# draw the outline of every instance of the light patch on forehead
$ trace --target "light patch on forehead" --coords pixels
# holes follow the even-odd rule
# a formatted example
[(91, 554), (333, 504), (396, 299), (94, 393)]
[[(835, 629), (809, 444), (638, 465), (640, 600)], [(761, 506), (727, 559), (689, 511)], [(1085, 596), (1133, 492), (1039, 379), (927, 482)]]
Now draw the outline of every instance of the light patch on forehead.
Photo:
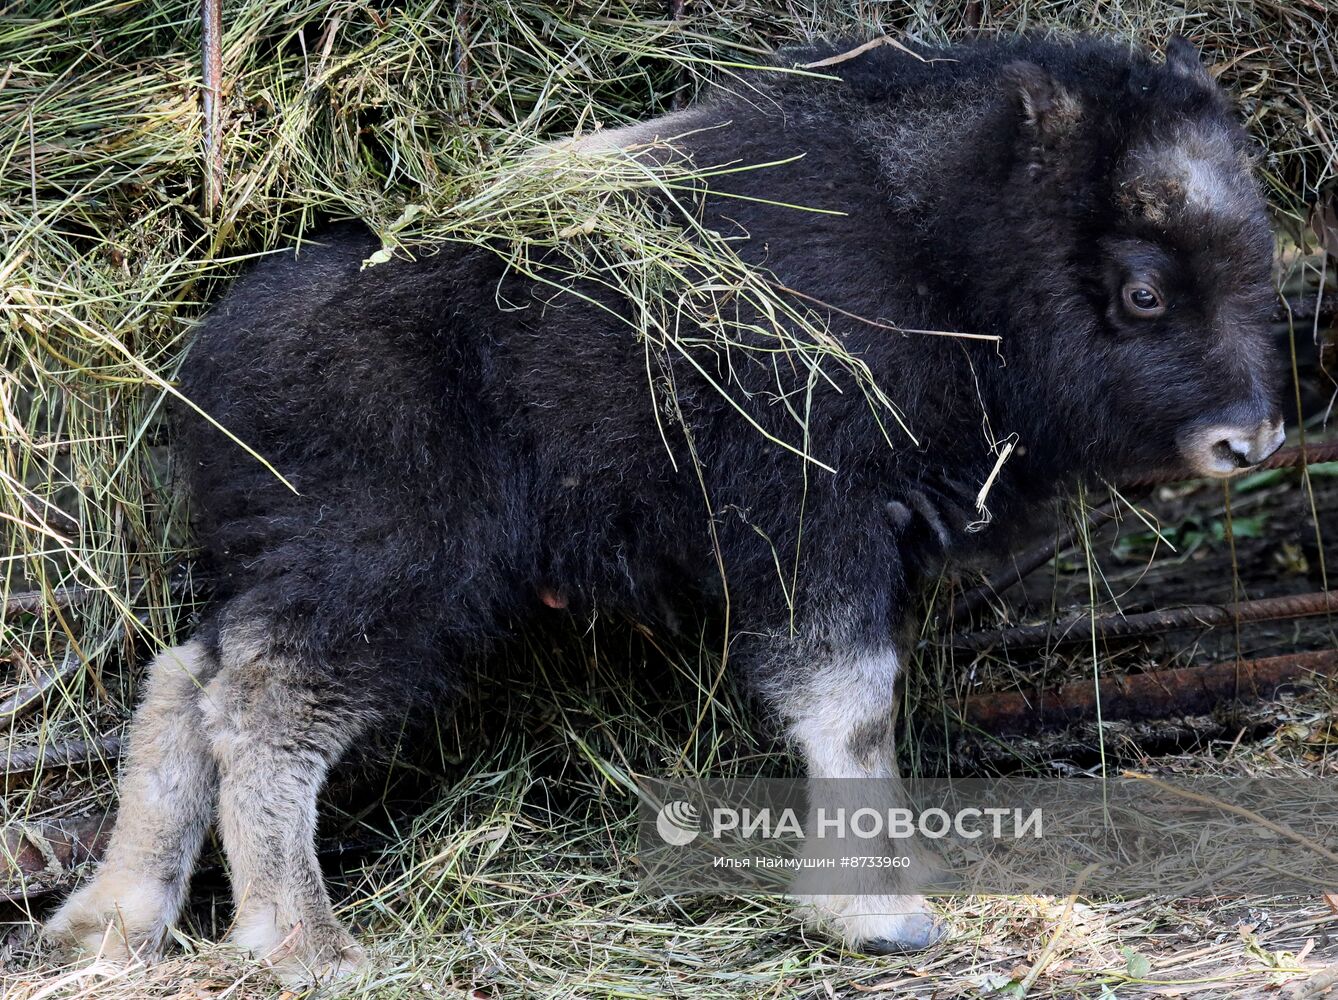
[(1239, 166), (1231, 161), (1224, 165), (1219, 159), (1211, 159), (1194, 155), (1183, 148), (1176, 149), (1179, 158), (1176, 166), (1180, 177), (1186, 203), (1202, 210), (1226, 214), (1232, 212), (1239, 200), (1240, 190)]
[(1120, 199), (1126, 209), (1140, 214), (1152, 223), (1164, 223), (1173, 212), (1185, 209), (1245, 219), (1255, 214), (1257, 198), (1247, 157), (1240, 155), (1226, 134), (1190, 132), (1166, 144), (1140, 150), (1131, 155), (1120, 191)]

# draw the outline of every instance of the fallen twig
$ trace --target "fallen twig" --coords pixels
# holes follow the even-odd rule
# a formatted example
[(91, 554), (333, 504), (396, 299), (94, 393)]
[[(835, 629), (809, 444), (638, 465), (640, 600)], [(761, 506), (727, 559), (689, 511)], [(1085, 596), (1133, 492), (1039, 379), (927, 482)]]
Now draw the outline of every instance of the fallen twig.
[[(99, 594), (117, 595), (128, 604), (139, 602), (150, 586), (150, 580), (142, 578), (130, 578), (116, 591), (79, 585), (56, 587), (45, 591), (37, 590), (15, 592), (0, 598), (0, 611), (5, 619), (22, 614), (39, 614), (49, 609), (64, 609), (81, 605)], [(176, 567), (166, 585), (168, 594), (177, 597), (199, 597), (207, 594), (215, 583), (211, 577), (194, 574), (186, 576), (180, 572), (181, 567)]]
[(40, 674), (36, 680), (22, 687), (0, 702), (0, 722), (12, 723), (28, 714), (42, 703), (47, 693), (53, 688), (73, 677), (82, 668), (83, 660), (78, 650), (72, 646), (65, 653), (59, 665), (51, 670)]
[[(676, 74), (674, 89), (670, 99), (670, 110), (677, 111), (684, 107), (687, 102), (686, 94), (688, 83), (685, 66), (680, 66)], [(681, 22), (685, 15), (685, 0), (668, 0), (667, 9), (668, 20), (675, 22)]]
[(1338, 297), (1326, 296), (1320, 301), (1312, 294), (1293, 298), (1289, 298), (1275, 306), (1271, 318), (1274, 322), (1301, 321), (1318, 319), (1321, 325), (1338, 320)]
[(922, 63), (947, 62), (956, 62), (957, 60), (945, 57), (927, 58), (887, 35), (882, 35), (836, 55), (808, 63), (798, 64), (801, 69), (817, 69), (843, 63), (856, 58), (878, 47), (890, 46), (905, 54), (910, 55)]
[(85, 863), (100, 857), (109, 839), (112, 826), (108, 813), (36, 823), (12, 823), (0, 832), (0, 883), (0, 903), (18, 902), (54, 891), (66, 884), (75, 870)]
[(3, 616), (7, 618), (21, 614), (37, 614), (48, 608), (66, 608), (81, 603), (98, 591), (84, 587), (59, 587), (48, 591), (27, 591), (11, 594), (3, 599)]
[(1151, 775), (1132, 771), (1123, 771), (1122, 777), (1145, 782), (1165, 792), (1239, 816), (1267, 829), (1300, 845), (1323, 858), (1332, 864), (1338, 863), (1338, 854), (1314, 840), (1299, 833), (1287, 826), (1269, 819), (1255, 811), (1239, 805), (1225, 801), (1217, 797), (1174, 786)]
[[(69, 889), (83, 866), (100, 860), (109, 840), (113, 825), (111, 813), (31, 824), (14, 824), (0, 832), (0, 897), (0, 904), (20, 904), (31, 903)], [(389, 842), (379, 836), (318, 843), (317, 856), (323, 863), (365, 856), (385, 846)], [(206, 864), (196, 872), (195, 879), (221, 875), (222, 865)]]
[[(986, 606), (990, 599), (999, 595), (1022, 581), (1033, 572), (1050, 562), (1059, 553), (1073, 542), (1073, 531), (1071, 527), (1060, 532), (1058, 536), (1023, 552), (1011, 559), (1006, 567), (987, 578), (985, 583), (960, 595), (949, 613), (948, 623), (963, 621)], [(1089, 525), (1094, 527), (1114, 515), (1114, 504), (1107, 504), (1087, 512)]]
[(453, 41), (453, 55), (454, 71), (461, 84), (461, 105), (466, 115), (469, 111), (472, 88), (469, 41), (471, 28), (471, 13), (469, 3), (461, 1), (457, 6), (455, 12), (455, 33)]
[(211, 219), (221, 203), (223, 170), (220, 132), (222, 75), (221, 0), (201, 0), (203, 78), (204, 83), (203, 102), (205, 161), (205, 215)]

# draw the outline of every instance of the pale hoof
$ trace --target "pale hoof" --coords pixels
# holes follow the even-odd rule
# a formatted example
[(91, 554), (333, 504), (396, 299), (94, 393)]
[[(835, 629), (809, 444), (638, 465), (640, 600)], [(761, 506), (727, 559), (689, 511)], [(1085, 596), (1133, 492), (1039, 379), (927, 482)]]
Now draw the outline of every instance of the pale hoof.
[(43, 934), (49, 941), (64, 949), (97, 954), (114, 961), (147, 960), (156, 957), (161, 948), (172, 913), (172, 907), (166, 890), (154, 880), (105, 873), (72, 894), (44, 925)]
[(357, 973), (366, 960), (365, 950), (347, 930), (337, 923), (312, 923), (309, 927), (298, 923), (282, 935), (271, 919), (261, 919), (238, 925), (232, 936), (233, 943), (267, 966), (284, 986), (315, 985), (349, 977)]
[(887, 954), (920, 951), (940, 941), (946, 935), (946, 929), (922, 896), (828, 895), (802, 898), (801, 913), (810, 924), (839, 939), (850, 949), (867, 954)]
[(932, 914), (908, 914), (901, 927), (894, 932), (895, 936), (868, 939), (854, 944), (853, 949), (868, 955), (887, 955), (922, 951), (941, 941), (946, 935), (945, 925)]
[(288, 987), (326, 984), (355, 976), (366, 961), (365, 949), (356, 943), (349, 943), (334, 953), (324, 950), (317, 954), (295, 953), (276, 960), (266, 960), (266, 964), (281, 984)]

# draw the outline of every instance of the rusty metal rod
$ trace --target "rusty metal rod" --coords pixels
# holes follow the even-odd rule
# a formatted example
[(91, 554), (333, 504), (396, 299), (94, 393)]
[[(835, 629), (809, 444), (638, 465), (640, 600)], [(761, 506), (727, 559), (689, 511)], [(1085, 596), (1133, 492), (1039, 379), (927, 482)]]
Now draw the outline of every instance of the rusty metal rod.
[(1338, 461), (1338, 440), (1319, 443), (1311, 443), (1304, 446), (1293, 446), (1280, 449), (1250, 471), (1259, 471), (1297, 467), (1306, 465)]
[(1338, 440), (1319, 443), (1311, 443), (1304, 446), (1294, 446), (1280, 449), (1257, 466), (1254, 471), (1259, 471), (1338, 461)]
[(1338, 677), (1338, 650), (1321, 650), (1243, 661), (1230, 661), (1116, 677), (1102, 677), (1096, 685), (1089, 680), (1069, 683), (1048, 691), (1037, 690), (1002, 692), (972, 695), (962, 704), (962, 720), (991, 734), (1018, 733), (1065, 726), (1096, 719), (1098, 703), (1102, 720), (1160, 719), (1175, 716), (1207, 714), (1228, 700), (1265, 700), (1273, 697), (1279, 687), (1315, 676)]
[[(1297, 467), (1304, 465), (1338, 461), (1338, 440), (1314, 444), (1308, 444), (1304, 447), (1294, 446), (1280, 449), (1267, 459), (1248, 471), (1252, 472)], [(1127, 482), (1121, 485), (1128, 487), (1163, 485), (1195, 478), (1194, 476), (1176, 473), (1168, 475), (1155, 475)]]
[(64, 769), (89, 765), (99, 762), (114, 764), (121, 756), (123, 741), (119, 736), (104, 736), (89, 740), (78, 739), (41, 746), (15, 748), (0, 758), (0, 782), (15, 777), (31, 774), (40, 771)]
[(953, 649), (980, 653), (995, 647), (1030, 647), (1090, 641), (1094, 632), (1097, 639), (1118, 639), (1155, 635), (1180, 629), (1203, 628), (1338, 613), (1338, 592), (1317, 592), (1305, 594), (1216, 605), (1207, 604), (1124, 615), (1106, 615), (1093, 618), (1088, 614), (1077, 614), (1048, 623), (966, 633), (949, 639)]

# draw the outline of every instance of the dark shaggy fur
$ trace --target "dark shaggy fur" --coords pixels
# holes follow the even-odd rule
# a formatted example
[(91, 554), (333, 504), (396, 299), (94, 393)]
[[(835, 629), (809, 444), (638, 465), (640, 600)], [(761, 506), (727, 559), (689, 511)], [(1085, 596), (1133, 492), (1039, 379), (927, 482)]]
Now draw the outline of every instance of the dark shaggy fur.
[[(200, 639), (203, 723), (221, 777), (225, 843), (230, 811), (247, 808), (228, 777), (239, 773), (232, 737), (274, 744), (271, 760), (235, 781), (305, 767), (319, 773), (373, 720), (439, 689), (493, 642), (552, 614), (542, 595), (561, 595), (573, 613), (621, 612), (666, 626), (731, 608), (731, 662), (756, 680), (818, 775), (891, 773), (889, 720), (899, 629), (917, 582), (1007, 533), (1084, 477), (1124, 477), (1165, 467), (1223, 474), (1258, 461), (1279, 439), (1277, 405), (1265, 379), (1272, 240), (1262, 203), (1248, 174), (1247, 142), (1225, 99), (1183, 43), (1173, 43), (1166, 65), (1106, 42), (1025, 39), (922, 51), (922, 59), (885, 46), (826, 68), (838, 81), (769, 77), (744, 98), (724, 98), (676, 117), (660, 130), (697, 163), (758, 163), (803, 155), (785, 165), (719, 177), (704, 204), (705, 225), (738, 238), (739, 251), (785, 285), (834, 306), (832, 330), (897, 403), (919, 445), (892, 426), (892, 448), (854, 380), (830, 366), (840, 389), (748, 352), (700, 352), (701, 363), (775, 436), (800, 443), (785, 397), (811, 407), (807, 450), (835, 473), (807, 465), (748, 426), (682, 359), (652, 351), (652, 371), (661, 384), (672, 378), (682, 420), (658, 421), (644, 347), (617, 319), (504, 273), (498, 256), (451, 246), (428, 258), (363, 269), (379, 242), (358, 227), (334, 228), (299, 254), (272, 258), (243, 278), (208, 317), (183, 371), (183, 392), (282, 472), (298, 492), (191, 414), (178, 421), (177, 457), (192, 499), (197, 535), (222, 588)], [(353, 949), (326, 917), (251, 883), (278, 928), (241, 936), (259, 951), (307, 921), (295, 962), (324, 969)], [(917, 902), (898, 912), (879, 896), (862, 910), (847, 898), (815, 901), (848, 938), (918, 945), (933, 936)], [(993, 525), (975, 533), (976, 496), (997, 461), (989, 437), (1017, 436), (987, 499)], [(248, 819), (262, 827), (309, 809), (307, 786)], [(283, 857), (234, 865), (234, 880), (291, 879)], [(999, 343), (896, 333), (850, 316), (913, 328), (997, 335)], [(253, 705), (289, 701), (303, 721), (284, 728), (286, 715), (249, 722)], [(808, 214), (724, 194), (837, 210), (839, 215)], [(800, 53), (800, 63), (843, 52), (843, 47)], [(612, 135), (607, 143), (645, 139), (649, 131)]]

